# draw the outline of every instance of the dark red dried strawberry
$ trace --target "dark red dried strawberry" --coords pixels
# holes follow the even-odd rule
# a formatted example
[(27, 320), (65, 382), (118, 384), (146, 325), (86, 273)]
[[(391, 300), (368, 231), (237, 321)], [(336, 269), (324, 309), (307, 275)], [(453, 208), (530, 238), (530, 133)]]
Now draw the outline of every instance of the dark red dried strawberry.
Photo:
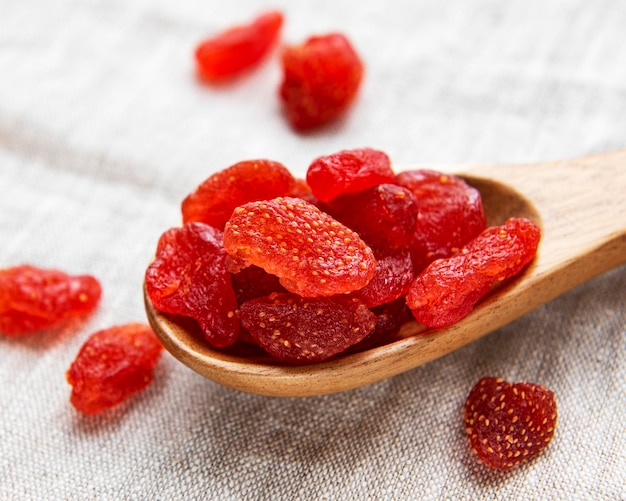
[(283, 79), (279, 91), (287, 119), (294, 128), (302, 131), (321, 126), (338, 118), (344, 114), (355, 99), (363, 77), (364, 69), (363, 63), (350, 42), (343, 34), (333, 33), (325, 35), (309, 37), (303, 44), (286, 47), (283, 51), (281, 60), (283, 72)]
[(417, 198), (418, 214), (413, 239), (411, 246), (415, 270), (420, 271), (429, 263), (436, 259), (451, 256), (486, 228), (486, 220), (480, 192), (458, 177), (430, 170), (413, 170), (399, 173), (396, 177), (396, 183), (410, 190)]
[(248, 203), (236, 209), (225, 228), (224, 245), (234, 262), (242, 266), (253, 264), (279, 277), (282, 285), (288, 290), (307, 297), (328, 296), (350, 292), (364, 287), (375, 274), (376, 261), (370, 248), (359, 238), (357, 234), (311, 204), (299, 198), (280, 197), (272, 200)]
[(390, 302), (405, 295), (407, 292), (414, 278), (412, 262), (409, 251), (390, 251), (385, 254), (376, 256), (377, 266), (375, 274), (368, 284), (363, 288), (353, 292), (350, 295), (361, 300), (370, 308)]
[(364, 338), (359, 342), (348, 349), (349, 352), (358, 352), (384, 343), (399, 332), (402, 326), (413, 319), (412, 315), (406, 304), (404, 297), (400, 297), (394, 301), (369, 309), (376, 315), (376, 324), (373, 330)]
[(203, 222), (221, 230), (236, 207), (248, 202), (273, 198), (285, 195), (294, 189), (295, 180), (286, 167), (279, 163), (270, 160), (260, 159), (239, 162), (210, 176), (182, 201), (182, 208), (183, 222)]
[(468, 395), (464, 410), (464, 421), (472, 450), (482, 462), (493, 468), (504, 470), (511, 468), (538, 455), (549, 443), (554, 436), (557, 420), (557, 407), (554, 393), (540, 385), (526, 382), (510, 383), (498, 378), (486, 377), (479, 380)]
[(258, 298), (241, 305), (241, 322), (259, 345), (276, 359), (295, 364), (302, 364), (322, 361), (342, 352), (362, 339), (375, 327), (376, 316), (360, 301), (346, 297), (316, 298), (306, 298), (292, 293), (278, 293), (262, 298)]
[(418, 203), (412, 192), (406, 188), (391, 184), (380, 184), (357, 193), (342, 195), (327, 203), (324, 209), (332, 216), (356, 232), (375, 252), (380, 249), (406, 249), (410, 246), (415, 230), (416, 221), (418, 213)]
[(510, 218), (504, 225), (487, 228), (477, 237), (468, 243), (458, 254), (446, 259), (439, 259), (431, 263), (412, 283), (407, 294), (407, 303), (418, 322), (430, 327), (442, 327), (450, 325), (465, 317), (479, 300), (488, 292), (493, 284), (516, 275), (535, 257), (540, 239), (540, 229), (526, 218)]
[(383, 183), (394, 183), (394, 174), (391, 168), (391, 163), (387, 153), (369, 148), (345, 150), (333, 154), (319, 157), (310, 164), (307, 173), (306, 180), (316, 198), (321, 201), (327, 202), (343, 194), (356, 193)]
[(181, 228), (172, 228), (163, 234), (158, 243), (155, 259), (146, 270), (145, 279), (146, 291), (155, 308), (163, 312), (190, 317), (198, 322), (208, 342), (215, 347), (223, 347), (233, 344), (238, 338), (239, 322), (236, 314), (238, 307), (229, 272), (225, 263), (227, 255), (224, 249), (222, 232), (206, 224), (195, 222), (186, 224)]
[(274, 292), (287, 292), (280, 284), (279, 279), (276, 275), (270, 274), (258, 266), (251, 265), (231, 275), (233, 288), (239, 305), (245, 302), (258, 297), (269, 295)]

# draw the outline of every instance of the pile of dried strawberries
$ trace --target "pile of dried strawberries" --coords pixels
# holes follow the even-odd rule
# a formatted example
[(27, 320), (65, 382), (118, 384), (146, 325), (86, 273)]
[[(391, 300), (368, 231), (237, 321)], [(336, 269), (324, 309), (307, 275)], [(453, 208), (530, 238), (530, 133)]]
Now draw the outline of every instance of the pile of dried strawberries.
[(245, 160), (210, 176), (182, 201), (182, 226), (167, 230), (158, 242), (155, 258), (146, 271), (145, 280), (147, 294), (158, 311), (195, 318), (210, 345), (220, 348), (239, 342), (255, 343), (279, 361), (298, 364), (319, 362), (345, 351), (369, 345), (397, 332), (404, 322), (413, 319), (429, 327), (443, 327), (461, 320), (494, 284), (516, 274), (534, 258), (540, 238), (539, 228), (527, 219), (513, 217), (500, 226), (487, 228), (480, 193), (461, 178), (429, 170), (414, 170), (395, 174), (387, 153), (369, 148), (342, 151), (313, 160), (304, 179), (296, 179), (283, 164), (268, 160)]

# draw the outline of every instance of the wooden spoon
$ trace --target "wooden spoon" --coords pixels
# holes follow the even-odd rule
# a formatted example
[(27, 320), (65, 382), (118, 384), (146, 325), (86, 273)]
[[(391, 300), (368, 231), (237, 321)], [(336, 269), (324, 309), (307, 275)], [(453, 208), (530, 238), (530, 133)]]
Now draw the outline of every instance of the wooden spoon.
[(414, 322), (405, 325), (397, 337), (386, 344), (357, 353), (344, 355), (322, 363), (303, 366), (290, 366), (275, 361), (253, 348), (219, 350), (211, 348), (194, 325), (187, 320), (157, 312), (144, 293), (148, 320), (166, 348), (180, 361), (205, 377), (238, 390), (270, 396), (311, 396), (348, 390), (388, 378), (436, 359), (480, 338), (591, 278), (626, 262), (626, 150), (573, 160), (525, 165), (470, 166), (446, 170), (460, 175), (481, 191), (489, 225), (500, 224), (510, 216), (528, 217), (542, 228), (542, 238), (537, 257), (522, 273), (508, 284), (495, 290), (480, 302), (469, 316), (448, 328), (427, 330)]

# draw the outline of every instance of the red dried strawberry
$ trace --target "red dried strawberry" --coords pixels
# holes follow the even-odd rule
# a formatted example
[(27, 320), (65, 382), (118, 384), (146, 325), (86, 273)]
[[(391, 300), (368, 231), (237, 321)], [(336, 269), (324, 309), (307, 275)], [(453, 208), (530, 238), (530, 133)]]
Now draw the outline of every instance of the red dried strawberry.
[(251, 265), (231, 275), (233, 288), (239, 305), (245, 302), (255, 298), (268, 295), (274, 292), (286, 292), (279, 282), (279, 278), (275, 275), (270, 274), (258, 266)]
[(357, 234), (311, 204), (299, 198), (280, 197), (272, 200), (248, 203), (236, 209), (225, 227), (224, 246), (236, 264), (244, 267), (251, 264), (261, 267), (267, 272), (278, 276), (282, 285), (288, 290), (307, 297), (328, 296), (350, 292), (364, 287), (374, 275), (376, 268), (376, 261), (370, 248), (359, 238)]
[(413, 268), (410, 253), (407, 251), (390, 251), (382, 255), (380, 254), (376, 256), (377, 266), (375, 274), (368, 284), (363, 288), (353, 292), (350, 295), (361, 300), (370, 308), (390, 302), (405, 295), (414, 279)]
[(362, 61), (347, 38), (343, 34), (334, 33), (327, 35), (310, 37), (301, 45), (286, 47), (282, 55), (283, 79), (280, 88), (280, 97), (284, 105), (286, 115), (291, 125), (297, 130), (305, 130), (320, 126), (338, 118), (345, 113), (355, 98), (363, 78), (364, 68)]
[(557, 420), (557, 407), (554, 393), (540, 385), (526, 382), (518, 383), (510, 383), (498, 378), (486, 377), (479, 380), (467, 397), (464, 412), (464, 421), (472, 450), (482, 462), (493, 468), (504, 470), (511, 468), (538, 455), (549, 443), (554, 436)]
[(146, 271), (145, 276), (146, 291), (155, 308), (163, 312), (190, 317), (196, 320), (202, 329), (207, 340), (212, 346), (221, 347), (231, 345), (237, 340), (239, 323), (236, 313), (238, 307), (229, 272), (225, 264), (227, 255), (223, 247), (223, 236), (222, 232), (206, 224), (194, 222), (186, 224), (181, 228), (173, 228), (165, 232), (159, 240), (155, 258)]
[(359, 342), (348, 349), (348, 352), (358, 352), (376, 345), (382, 344), (399, 332), (403, 324), (413, 320), (412, 314), (406, 304), (404, 297), (400, 297), (394, 301), (371, 308), (370, 310), (376, 317), (376, 324), (373, 330), (364, 338)]
[(410, 190), (417, 198), (418, 212), (411, 250), (416, 271), (420, 271), (429, 263), (439, 258), (449, 257), (485, 229), (486, 220), (480, 192), (458, 177), (430, 170), (416, 170), (399, 173), (396, 177), (396, 183)]
[(0, 270), (0, 332), (8, 336), (16, 336), (55, 326), (68, 318), (82, 315), (92, 312), (98, 305), (102, 293), (99, 281), (94, 276), (86, 275), (73, 276), (58, 270), (44, 269), (29, 265), (22, 265)]
[(261, 347), (278, 360), (296, 364), (302, 364), (322, 361), (344, 351), (364, 338), (376, 325), (376, 316), (359, 300), (346, 297), (316, 298), (306, 298), (292, 293), (276, 293), (269, 296), (249, 301), (241, 305), (241, 321), (244, 328), (248, 329), (254, 339)]
[(380, 184), (357, 193), (341, 195), (326, 204), (324, 209), (333, 217), (358, 233), (361, 238), (374, 250), (405, 249), (409, 248), (414, 234), (418, 210), (418, 203), (412, 192), (405, 188), (391, 184)]
[(330, 201), (340, 195), (348, 193), (356, 193), (383, 183), (394, 183), (394, 174), (391, 167), (391, 161), (387, 154), (381, 151), (368, 148), (345, 150), (333, 154), (319, 157), (312, 162), (307, 171), (306, 180), (316, 198), (324, 202)]
[(249, 24), (234, 26), (200, 43), (196, 49), (195, 56), (199, 74), (203, 78), (209, 81), (218, 81), (237, 76), (259, 64), (268, 53), (278, 40), (283, 22), (282, 12), (272, 11), (259, 16)]
[(407, 294), (407, 303), (418, 322), (430, 327), (442, 327), (450, 325), (465, 317), (479, 300), (488, 292), (493, 284), (515, 275), (521, 271), (535, 256), (540, 238), (540, 229), (526, 218), (510, 218), (504, 225), (487, 228), (458, 253), (448, 259), (439, 259), (431, 263), (412, 283)]
[(260, 159), (239, 162), (210, 176), (182, 201), (182, 208), (183, 222), (203, 222), (221, 230), (236, 207), (248, 202), (273, 198), (285, 195), (294, 189), (295, 179), (284, 165), (270, 160)]
[(152, 380), (152, 371), (158, 360), (163, 348), (150, 326), (132, 323), (108, 328), (92, 334), (84, 344), (66, 374), (67, 381), (72, 387), (70, 402), (79, 410), (88, 414), (97, 414), (118, 404), (145, 388)]

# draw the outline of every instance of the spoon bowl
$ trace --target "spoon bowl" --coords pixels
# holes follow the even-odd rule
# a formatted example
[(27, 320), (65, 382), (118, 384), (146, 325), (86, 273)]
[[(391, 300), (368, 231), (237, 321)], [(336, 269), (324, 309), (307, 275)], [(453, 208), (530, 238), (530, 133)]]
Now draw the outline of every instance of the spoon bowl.
[(424, 364), (471, 343), (593, 277), (626, 262), (626, 150), (572, 160), (525, 165), (515, 164), (466, 166), (438, 169), (458, 175), (480, 191), (489, 225), (500, 225), (510, 216), (527, 217), (542, 229), (542, 238), (536, 258), (520, 275), (496, 288), (478, 303), (469, 315), (452, 326), (439, 329), (428, 329), (414, 322), (406, 323), (397, 335), (384, 344), (356, 353), (345, 354), (317, 364), (294, 366), (276, 361), (257, 347), (242, 344), (226, 349), (215, 349), (207, 344), (194, 321), (158, 312), (143, 291), (148, 320), (167, 350), (178, 360), (203, 376), (231, 388), (262, 395), (291, 397), (317, 395), (344, 391), (377, 382)]

